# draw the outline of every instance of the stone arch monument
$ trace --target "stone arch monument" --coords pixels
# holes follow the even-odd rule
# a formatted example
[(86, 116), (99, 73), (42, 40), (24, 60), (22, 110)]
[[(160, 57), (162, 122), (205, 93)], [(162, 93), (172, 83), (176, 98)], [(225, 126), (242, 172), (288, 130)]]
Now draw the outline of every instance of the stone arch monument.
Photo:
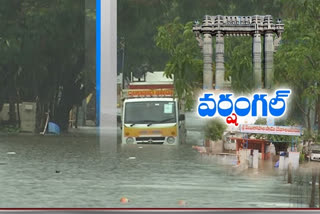
[[(215, 79), (215, 89), (221, 89), (225, 88), (224, 73), (225, 73), (224, 64), (224, 36), (249, 36), (253, 37), (253, 60), (253, 77), (255, 88), (264, 88), (269, 89), (272, 87), (273, 71), (273, 54), (280, 41), (282, 32), (284, 31), (284, 24), (282, 24), (280, 18), (275, 25), (271, 15), (259, 16), (261, 15), (247, 16), (220, 16), (222, 15), (213, 16), (205, 15), (201, 26), (199, 22), (195, 22), (193, 28), (200, 47), (202, 48), (204, 65), (203, 70), (203, 89), (212, 89), (213, 84), (212, 59), (213, 50), (212, 49), (212, 36), (216, 38), (215, 60), (216, 64)], [(261, 36), (265, 36), (264, 37), (265, 75), (264, 83), (263, 85), (262, 76), (261, 55), (262, 51), (261, 42)], [(272, 38), (275, 32), (277, 36), (277, 39)]]

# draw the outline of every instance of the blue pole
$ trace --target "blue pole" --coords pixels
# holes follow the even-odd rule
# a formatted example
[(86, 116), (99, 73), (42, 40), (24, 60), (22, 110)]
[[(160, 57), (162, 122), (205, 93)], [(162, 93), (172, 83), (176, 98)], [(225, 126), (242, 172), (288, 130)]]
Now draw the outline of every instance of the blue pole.
[(101, 0), (96, 0), (96, 125), (99, 126), (100, 126), (100, 110), (101, 94), (100, 96), (101, 88)]

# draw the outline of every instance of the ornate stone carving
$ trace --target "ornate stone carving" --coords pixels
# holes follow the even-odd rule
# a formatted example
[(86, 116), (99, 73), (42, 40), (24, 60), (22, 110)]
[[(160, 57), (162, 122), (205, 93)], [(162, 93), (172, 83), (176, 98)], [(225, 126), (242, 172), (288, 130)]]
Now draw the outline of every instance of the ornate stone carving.
[(260, 90), (262, 87), (262, 78), (261, 59), (261, 36), (258, 32), (254, 34), (253, 39), (253, 78), (255, 84), (255, 88), (259, 88)]
[(212, 89), (213, 76), (212, 69), (212, 38), (211, 34), (207, 33), (203, 35), (203, 67), (204, 65), (203, 72), (203, 88), (206, 89)]
[(215, 87), (216, 89), (220, 89), (224, 88), (224, 78), (225, 74), (224, 61), (224, 35), (220, 32), (219, 31), (216, 35), (216, 57), (215, 62), (216, 62), (215, 81)]
[[(204, 77), (209, 78), (211, 77), (211, 81), (204, 79), (204, 89), (209, 89), (212, 87), (212, 49), (210, 52), (208, 35), (216, 37), (216, 68), (215, 87), (221, 89), (225, 88), (224, 73), (224, 36), (253, 36), (253, 73), (256, 88), (262, 88), (263, 86), (261, 76), (262, 78), (261, 57), (261, 35), (265, 37), (264, 41), (265, 57), (265, 88), (272, 88), (273, 68), (273, 53), (278, 46), (281, 39), (281, 35), (284, 30), (284, 26), (279, 18), (275, 24), (273, 23), (273, 19), (271, 15), (259, 16), (261, 15), (247, 16), (220, 16), (222, 15), (212, 16), (206, 15), (203, 20), (201, 25), (196, 21), (193, 29), (200, 46), (203, 50), (205, 63), (204, 64)], [(273, 36), (274, 32), (278, 35), (277, 39), (273, 40)], [(209, 73), (209, 62), (211, 65), (211, 76)], [(212, 45), (212, 37), (210, 41)], [(209, 57), (209, 55), (211, 59), (211, 63)]]

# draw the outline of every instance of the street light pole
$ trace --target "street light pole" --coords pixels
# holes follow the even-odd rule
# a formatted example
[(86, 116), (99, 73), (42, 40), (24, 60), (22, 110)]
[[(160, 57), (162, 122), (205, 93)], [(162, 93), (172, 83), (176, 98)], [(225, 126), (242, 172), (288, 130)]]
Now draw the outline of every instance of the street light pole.
[(125, 83), (124, 79), (125, 81), (124, 74), (124, 58), (125, 48), (125, 44), (124, 37), (121, 37), (120, 42), (121, 47), (122, 51), (122, 70), (121, 68), (122, 72), (121, 70), (122, 74), (122, 89), (124, 89), (124, 81)]

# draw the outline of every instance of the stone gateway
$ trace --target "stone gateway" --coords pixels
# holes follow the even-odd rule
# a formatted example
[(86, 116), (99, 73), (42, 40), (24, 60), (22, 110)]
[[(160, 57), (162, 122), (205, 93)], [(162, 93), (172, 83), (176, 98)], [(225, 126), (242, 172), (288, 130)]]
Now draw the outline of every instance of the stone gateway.
[[(224, 89), (226, 85), (224, 79), (225, 70), (224, 65), (224, 36), (251, 36), (253, 39), (253, 60), (253, 77), (255, 88), (259, 89), (264, 88), (268, 89), (272, 88), (273, 70), (273, 53), (278, 45), (284, 30), (284, 24), (282, 24), (280, 19), (278, 19), (276, 24), (273, 23), (273, 19), (271, 15), (259, 16), (261, 15), (247, 16), (220, 16), (222, 15), (212, 16), (206, 15), (203, 20), (202, 25), (197, 22), (196, 21), (193, 27), (193, 32), (195, 32), (196, 38), (199, 42), (200, 47), (202, 48), (204, 65), (203, 70), (203, 89), (212, 89), (213, 84), (212, 59), (212, 37), (216, 37), (216, 51), (215, 60), (216, 64), (215, 79), (215, 89)], [(261, 45), (261, 36), (264, 36), (265, 75), (264, 84), (262, 80), (261, 55), (262, 50)], [(275, 32), (278, 38), (274, 40), (273, 36)]]

